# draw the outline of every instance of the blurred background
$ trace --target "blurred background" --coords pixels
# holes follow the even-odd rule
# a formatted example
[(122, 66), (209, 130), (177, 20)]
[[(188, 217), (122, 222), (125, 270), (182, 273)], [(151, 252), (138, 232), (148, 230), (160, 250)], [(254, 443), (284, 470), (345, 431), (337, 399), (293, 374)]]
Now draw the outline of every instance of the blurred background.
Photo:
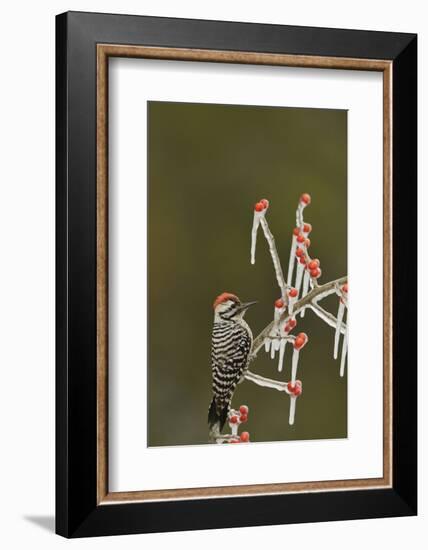
[[(311, 195), (312, 203), (305, 211), (305, 220), (313, 225), (310, 254), (321, 259), (323, 273), (320, 283), (345, 275), (347, 271), (347, 112), (339, 110), (150, 102), (148, 135), (149, 181), (148, 261), (149, 279), (148, 435), (150, 446), (200, 444), (207, 443), (207, 413), (211, 398), (210, 342), (213, 319), (212, 302), (223, 290), (235, 293), (244, 301), (259, 300), (246, 316), (255, 337), (272, 319), (274, 302), (279, 293), (267, 244), (260, 230), (257, 244), (256, 265), (250, 265), (250, 238), (254, 203), (264, 197), (270, 200), (268, 219), (286, 273), (297, 202), (303, 191)], [(252, 441), (342, 438), (347, 436), (347, 376), (339, 378), (339, 362), (332, 358), (334, 330), (308, 310), (304, 319), (298, 318), (298, 330), (309, 334), (309, 342), (300, 356), (298, 377), (303, 383), (303, 394), (298, 400), (294, 427), (288, 424), (289, 399), (284, 394), (245, 381), (237, 387), (233, 401), (235, 408), (244, 403), (250, 407), (249, 419), (244, 429), (250, 432)], [(277, 373), (277, 362), (262, 351), (250, 368), (253, 372), (276, 379), (290, 380), (291, 350), (288, 346), (283, 373)], [(336, 314), (338, 299), (331, 297), (322, 302), (326, 308)]]

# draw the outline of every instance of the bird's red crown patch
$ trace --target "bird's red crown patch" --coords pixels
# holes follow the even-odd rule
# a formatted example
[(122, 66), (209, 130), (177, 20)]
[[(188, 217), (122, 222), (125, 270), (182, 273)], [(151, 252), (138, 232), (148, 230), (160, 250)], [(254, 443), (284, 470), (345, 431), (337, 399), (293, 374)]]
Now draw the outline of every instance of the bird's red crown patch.
[(236, 302), (239, 303), (239, 300), (237, 296), (231, 293), (227, 292), (224, 292), (218, 296), (215, 300), (213, 304), (213, 308), (215, 309), (218, 305), (228, 300), (231, 300)]

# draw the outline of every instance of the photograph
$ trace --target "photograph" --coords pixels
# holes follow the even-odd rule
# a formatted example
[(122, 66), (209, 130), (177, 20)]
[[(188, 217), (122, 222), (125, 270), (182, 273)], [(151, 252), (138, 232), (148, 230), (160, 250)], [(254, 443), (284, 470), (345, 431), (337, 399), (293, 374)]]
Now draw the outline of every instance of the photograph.
[(147, 430), (149, 447), (348, 438), (347, 401), (348, 388), (347, 343), (348, 278), (347, 273), (347, 110), (267, 106), (147, 101), (148, 214), (148, 358)]

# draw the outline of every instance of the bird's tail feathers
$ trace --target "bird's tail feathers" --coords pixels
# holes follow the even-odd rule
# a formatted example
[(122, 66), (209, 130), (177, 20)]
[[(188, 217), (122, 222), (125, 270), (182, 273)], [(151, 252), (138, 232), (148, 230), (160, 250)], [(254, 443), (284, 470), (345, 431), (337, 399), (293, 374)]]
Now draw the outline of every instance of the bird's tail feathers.
[(226, 406), (219, 412), (218, 412), (215, 400), (213, 397), (209, 410), (208, 415), (209, 432), (210, 440), (214, 441), (220, 434), (226, 421), (228, 413), (228, 407)]

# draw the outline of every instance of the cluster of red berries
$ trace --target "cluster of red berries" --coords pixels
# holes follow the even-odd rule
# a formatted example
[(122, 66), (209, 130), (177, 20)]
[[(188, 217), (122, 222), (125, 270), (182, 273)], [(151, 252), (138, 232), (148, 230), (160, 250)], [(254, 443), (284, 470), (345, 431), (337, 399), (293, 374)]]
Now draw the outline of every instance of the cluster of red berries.
[(293, 318), (291, 318), (284, 327), (284, 331), (287, 333), (288, 333), (296, 327), (297, 323), (297, 321)]
[(317, 259), (313, 259), (308, 262), (306, 267), (309, 271), (312, 278), (316, 278), (316, 279), (320, 277), (322, 272), (320, 268), (320, 261)]
[(269, 207), (269, 201), (266, 199), (261, 199), (260, 201), (255, 204), (254, 209), (257, 212), (261, 212)]
[(293, 345), (296, 350), (300, 350), (301, 349), (305, 346), (308, 341), (308, 337), (306, 333), (305, 333), (302, 332), (297, 335)]
[(320, 268), (320, 261), (317, 259), (309, 259), (309, 258), (303, 249), (299, 247), (296, 251), (296, 256), (299, 260), (302, 265), (304, 265), (309, 272), (311, 277), (317, 279), (321, 276), (322, 272)]
[(300, 396), (302, 393), (302, 383), (300, 380), (296, 380), (294, 385), (291, 381), (287, 383), (287, 388), (290, 393), (296, 397)]
[(311, 243), (310, 239), (306, 236), (312, 231), (312, 227), (311, 224), (305, 223), (303, 226), (303, 230), (302, 232), (300, 228), (296, 227), (293, 230), (293, 234), (296, 238), (297, 242), (300, 244), (305, 244), (306, 247), (309, 247)]
[[(308, 223), (304, 223), (302, 228), (294, 227), (293, 233), (298, 244), (296, 251), (296, 256), (301, 264), (304, 265), (309, 272), (312, 278), (318, 278), (321, 276), (320, 261), (317, 259), (311, 260), (304, 249), (298, 245), (303, 245), (306, 249), (310, 247), (311, 241), (307, 236), (312, 230), (312, 225)], [(301, 201), (308, 205), (310, 201), (310, 195), (305, 194), (301, 197), (306, 197), (309, 202), (307, 202), (301, 198)]]
[[(229, 425), (238, 425), (247, 422), (248, 418), (249, 410), (248, 406), (242, 404), (239, 408), (239, 414), (232, 414), (229, 419)], [(230, 443), (245, 443), (250, 441), (250, 437), (248, 432), (242, 432), (240, 435), (230, 439)]]
[(238, 424), (246, 422), (248, 419), (249, 408), (245, 405), (241, 405), (239, 409), (239, 416), (237, 415), (232, 415), (228, 421), (232, 424)]

